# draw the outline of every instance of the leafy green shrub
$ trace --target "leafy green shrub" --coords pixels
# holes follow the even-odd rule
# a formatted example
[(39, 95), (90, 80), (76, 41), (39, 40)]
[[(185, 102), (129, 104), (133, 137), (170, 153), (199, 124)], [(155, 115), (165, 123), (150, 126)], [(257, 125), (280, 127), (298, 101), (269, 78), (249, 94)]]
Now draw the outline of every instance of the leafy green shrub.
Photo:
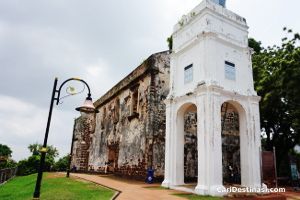
[(58, 160), (54, 165), (53, 170), (56, 171), (66, 171), (68, 167), (69, 163), (69, 155), (67, 155), (63, 157)]
[[(32, 154), (29, 158), (19, 161), (18, 166), (18, 170), (17, 175), (21, 175), (22, 176), (31, 174), (36, 173), (38, 172), (40, 164), (40, 153), (39, 151), (42, 147), (42, 145), (38, 144), (32, 144), (27, 147)], [(51, 171), (55, 163), (55, 162), (54, 158), (58, 156), (58, 152), (56, 148), (52, 146), (47, 146), (47, 150), (45, 162), (43, 171)]]
[[(37, 173), (40, 165), (40, 155), (33, 155), (26, 159), (19, 161), (17, 175), (21, 175), (21, 176)], [(54, 163), (54, 158), (47, 156), (46, 156), (44, 168), (44, 171), (51, 171), (52, 168), (55, 162)]]

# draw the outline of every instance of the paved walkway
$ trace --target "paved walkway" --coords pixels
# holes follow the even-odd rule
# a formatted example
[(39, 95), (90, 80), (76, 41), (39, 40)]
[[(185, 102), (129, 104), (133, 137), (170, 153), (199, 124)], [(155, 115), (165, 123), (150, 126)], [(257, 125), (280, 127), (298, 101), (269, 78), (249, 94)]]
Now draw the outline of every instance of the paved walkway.
[[(115, 199), (120, 200), (142, 200), (140, 199), (147, 200), (181, 200), (186, 199), (171, 194), (178, 193), (184, 193), (178, 191), (159, 188), (160, 184), (150, 184), (152, 185), (142, 183), (142, 182), (137, 181), (125, 180), (118, 179), (112, 176), (98, 175), (78, 174), (74, 174), (74, 172), (71, 176), (79, 178), (99, 184), (113, 189), (121, 192), (117, 198)], [(150, 187), (151, 188), (146, 188), (146, 187)]]
[(294, 192), (288, 191), (284, 193), (281, 193), (287, 197), (287, 200), (300, 200), (300, 193), (298, 192)]
[[(180, 191), (179, 191), (160, 188), (160, 184), (146, 184), (140, 181), (138, 181), (123, 179), (109, 175), (100, 175), (78, 174), (72, 173), (71, 176), (82, 179), (102, 185), (120, 192), (116, 199), (119, 200), (142, 200), (140, 199), (147, 200), (181, 200), (186, 199), (173, 195), (174, 194), (185, 193)], [(288, 191), (281, 194), (287, 197), (287, 200), (300, 200), (300, 192)]]

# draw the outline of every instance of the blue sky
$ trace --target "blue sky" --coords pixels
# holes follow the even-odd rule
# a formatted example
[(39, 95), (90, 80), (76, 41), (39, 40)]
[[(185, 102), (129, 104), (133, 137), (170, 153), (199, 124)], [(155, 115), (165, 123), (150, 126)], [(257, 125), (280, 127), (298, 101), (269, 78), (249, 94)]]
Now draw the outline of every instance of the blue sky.
[[(43, 140), (52, 86), (55, 77), (59, 78), (60, 83), (70, 77), (81, 77), (89, 83), (95, 100), (131, 71), (152, 53), (168, 49), (166, 39), (172, 32), (173, 26), (182, 16), (198, 4), (202, 0), (129, 0), (125, 1), (81, 0), (48, 0), (42, 1), (26, 0), (0, 0), (0, 65), (1, 69), (0, 78), (0, 143), (10, 146), (13, 151), (13, 158), (19, 160), (29, 155), (27, 147), (30, 143), (39, 142)], [(264, 46), (279, 43), (283, 36), (282, 29), (285, 25), (300, 33), (300, 23), (296, 21), (300, 16), (298, 9), (300, 5), (300, 0), (253, 0), (249, 1), (241, 0), (227, 0), (227, 8), (246, 18), (249, 26), (249, 35), (263, 42)], [(49, 142), (58, 148), (61, 156), (69, 152), (74, 118), (80, 115), (73, 109), (83, 102), (85, 94), (65, 99), (63, 104), (55, 107), (49, 137)]]

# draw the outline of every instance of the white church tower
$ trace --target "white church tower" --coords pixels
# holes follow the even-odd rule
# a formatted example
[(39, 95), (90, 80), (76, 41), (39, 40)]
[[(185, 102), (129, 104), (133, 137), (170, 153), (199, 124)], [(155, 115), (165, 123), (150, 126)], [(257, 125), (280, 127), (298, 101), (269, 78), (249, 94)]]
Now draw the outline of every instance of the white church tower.
[[(197, 128), (196, 139), (197, 156), (195, 169), (197, 169), (197, 184), (192, 192), (199, 194), (206, 194), (216, 196), (221, 196), (226, 194), (224, 185), (232, 183), (247, 187), (261, 187), (260, 152), (261, 145), (260, 132), (259, 98), (254, 89), (251, 58), (251, 50), (248, 46), (248, 27), (245, 19), (225, 8), (225, 0), (203, 0), (199, 5), (186, 15), (174, 26), (173, 39), (173, 49), (171, 55), (171, 69), (170, 92), (166, 102), (166, 136), (165, 159), (165, 178), (162, 186), (172, 188), (183, 189), (185, 184), (185, 162), (189, 158), (185, 158), (185, 113), (194, 111), (197, 115)], [(230, 142), (235, 147), (230, 150)]]

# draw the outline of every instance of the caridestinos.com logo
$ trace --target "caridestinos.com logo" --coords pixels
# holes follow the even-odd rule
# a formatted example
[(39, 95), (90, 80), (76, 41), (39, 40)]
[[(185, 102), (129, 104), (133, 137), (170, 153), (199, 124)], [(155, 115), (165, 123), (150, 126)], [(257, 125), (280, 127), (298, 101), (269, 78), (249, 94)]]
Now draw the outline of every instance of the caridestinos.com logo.
[(221, 188), (217, 188), (217, 192), (222, 193), (284, 193), (286, 191), (285, 188), (268, 188), (264, 187), (260, 188), (242, 187), (231, 187), (225, 188), (219, 187)]

